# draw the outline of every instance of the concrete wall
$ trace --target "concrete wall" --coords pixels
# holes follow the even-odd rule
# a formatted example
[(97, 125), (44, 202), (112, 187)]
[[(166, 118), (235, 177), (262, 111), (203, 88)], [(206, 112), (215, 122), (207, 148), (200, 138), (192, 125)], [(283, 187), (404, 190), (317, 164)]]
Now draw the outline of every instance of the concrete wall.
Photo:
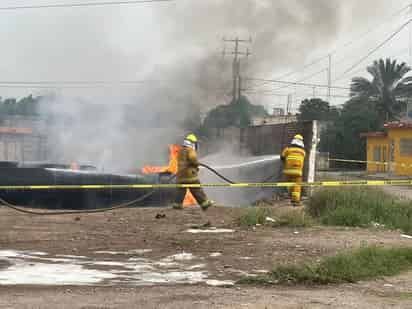
[(0, 115), (0, 161), (17, 161), (21, 162), (30, 161), (41, 161), (47, 159), (47, 147), (46, 122), (39, 117), (15, 115)]
[(307, 122), (295, 122), (291, 123), (274, 125), (254, 126), (243, 129), (241, 129), (240, 140), (242, 153), (249, 153), (256, 156), (271, 155), (280, 155), (282, 151), (290, 142), (297, 133), (301, 134), (304, 136), (307, 155), (305, 166), (305, 179), (313, 181), (315, 177), (315, 171), (317, 143), (319, 138), (319, 133), (318, 126), (316, 121), (309, 121)]

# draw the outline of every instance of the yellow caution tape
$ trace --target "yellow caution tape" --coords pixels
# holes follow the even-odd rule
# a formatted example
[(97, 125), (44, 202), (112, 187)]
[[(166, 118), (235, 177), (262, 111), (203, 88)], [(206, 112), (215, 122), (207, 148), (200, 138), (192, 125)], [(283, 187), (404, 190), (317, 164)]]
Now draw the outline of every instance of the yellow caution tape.
[(119, 185), (27, 185), (5, 186), (0, 186), (0, 190), (79, 190), (100, 190), (109, 189), (114, 190), (137, 189), (166, 189), (189, 188), (264, 188), (291, 187), (297, 185), (304, 187), (325, 187), (348, 186), (412, 186), (412, 179), (407, 179), (401, 180), (397, 180), (357, 180), (337, 181), (305, 182), (301, 183), (285, 182), (257, 183), (244, 183), (228, 184), (224, 183), (206, 184), (141, 184)]

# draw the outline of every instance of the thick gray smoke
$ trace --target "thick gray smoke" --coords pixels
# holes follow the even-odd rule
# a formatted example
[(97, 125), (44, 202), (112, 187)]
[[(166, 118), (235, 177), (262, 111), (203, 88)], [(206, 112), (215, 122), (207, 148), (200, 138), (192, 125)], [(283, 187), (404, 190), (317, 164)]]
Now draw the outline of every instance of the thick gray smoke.
[(76, 162), (80, 164), (87, 164), (96, 166), (99, 170), (107, 172), (133, 172), (146, 165), (157, 165), (162, 166), (167, 164), (168, 154), (168, 144), (179, 142), (184, 133), (178, 126), (179, 122), (176, 118), (169, 118), (154, 111), (157, 109), (145, 108), (144, 102), (137, 101), (123, 98), (123, 104), (113, 105), (116, 101), (95, 103), (82, 100), (58, 96), (51, 101), (41, 105), (44, 114), (49, 116), (48, 135), (49, 161), (64, 163)]
[[(157, 4), (128, 10), (122, 7), (87, 10), (53, 11), (52, 15), (38, 12), (28, 18), (37, 26), (23, 23), (21, 16), (13, 16), (20, 26), (0, 31), (1, 35), (20, 37), (17, 44), (4, 44), (3, 55), (13, 55), (13, 63), (24, 63), (20, 70), (6, 67), (4, 71), (13, 79), (17, 72), (26, 79), (83, 80), (128, 80), (143, 79), (152, 81), (135, 87), (118, 87), (94, 90), (91, 94), (86, 90), (65, 90), (69, 95), (57, 96), (55, 102), (44, 106), (47, 112), (70, 118), (67, 122), (54, 125), (51, 137), (52, 150), (50, 156), (51, 160), (87, 162), (109, 170), (125, 170), (151, 163), (156, 164), (167, 163), (167, 145), (171, 142), (179, 142), (190, 125), (183, 125), (187, 117), (195, 124), (200, 123), (199, 112), (204, 113), (212, 107), (229, 101), (230, 97), (233, 44), (225, 43), (228, 56), (222, 58), (223, 38), (253, 38), (252, 44), (241, 44), (241, 52), (249, 48), (253, 54), (248, 60), (242, 59), (242, 71), (244, 76), (258, 76), (269, 77), (280, 71), (299, 68), (312, 54), (329, 45), (335, 40), (344, 22), (341, 18), (351, 16), (360, 1), (320, 0), (182, 0), (169, 4)], [(369, 7), (366, 3), (377, 8), (386, 1), (362, 1), (362, 6)], [(71, 98), (89, 96), (87, 100), (81, 101)], [(25, 33), (22, 38), (15, 29)], [(45, 21), (39, 25), (37, 19)]]

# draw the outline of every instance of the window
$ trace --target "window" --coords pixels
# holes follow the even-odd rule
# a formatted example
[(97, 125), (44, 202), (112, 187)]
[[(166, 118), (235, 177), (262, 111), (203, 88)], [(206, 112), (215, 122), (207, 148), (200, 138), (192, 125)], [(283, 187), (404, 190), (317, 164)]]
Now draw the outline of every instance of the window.
[(381, 161), (381, 148), (380, 146), (376, 146), (374, 147), (373, 156), (373, 161)]
[(412, 139), (405, 138), (401, 138), (400, 141), (400, 156), (406, 157), (407, 156), (412, 156)]
[(387, 162), (388, 159), (386, 158), (388, 157), (387, 146), (383, 146), (382, 151), (382, 160), (383, 162)]
[(390, 161), (393, 162), (394, 162), (395, 158), (395, 142), (394, 140), (390, 140), (390, 152), (389, 157), (390, 155)]

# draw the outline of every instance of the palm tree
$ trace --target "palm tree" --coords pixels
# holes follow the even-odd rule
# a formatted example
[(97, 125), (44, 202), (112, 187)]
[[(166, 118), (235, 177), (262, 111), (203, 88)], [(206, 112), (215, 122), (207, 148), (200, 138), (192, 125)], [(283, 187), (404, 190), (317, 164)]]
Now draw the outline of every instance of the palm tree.
[(374, 103), (380, 117), (381, 122), (398, 119), (401, 111), (405, 108), (407, 99), (411, 97), (412, 93), (412, 77), (404, 77), (411, 69), (404, 61), (400, 64), (395, 60), (391, 61), (388, 57), (386, 61), (382, 59), (375, 61), (371, 66), (367, 67), (367, 71), (372, 75), (372, 81), (362, 77), (353, 77), (350, 89), (350, 93), (352, 100), (356, 100), (361, 102), (366, 100)]

